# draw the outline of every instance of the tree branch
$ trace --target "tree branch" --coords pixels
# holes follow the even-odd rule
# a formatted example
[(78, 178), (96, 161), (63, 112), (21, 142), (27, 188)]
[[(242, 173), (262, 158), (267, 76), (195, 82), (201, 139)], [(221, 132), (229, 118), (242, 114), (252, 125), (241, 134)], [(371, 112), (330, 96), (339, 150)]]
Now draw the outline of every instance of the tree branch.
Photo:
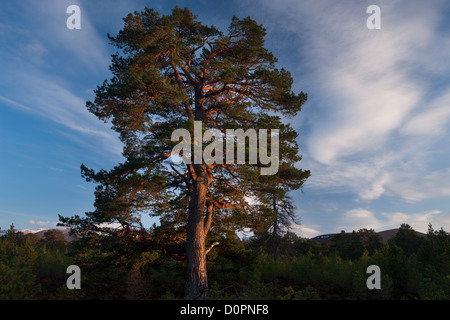
[(219, 242), (215, 242), (207, 249), (205, 254), (207, 255), (213, 248), (214, 247), (220, 244)]

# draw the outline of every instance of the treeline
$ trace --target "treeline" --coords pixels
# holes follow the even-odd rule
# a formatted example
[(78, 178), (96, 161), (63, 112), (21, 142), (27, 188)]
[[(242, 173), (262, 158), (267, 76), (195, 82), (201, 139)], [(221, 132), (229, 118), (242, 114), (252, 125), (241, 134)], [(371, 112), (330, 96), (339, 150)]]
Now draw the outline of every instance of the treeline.
[[(374, 230), (363, 229), (349, 233), (342, 232), (336, 235), (330, 240), (323, 243), (312, 243), (307, 239), (300, 238), (292, 233), (287, 233), (279, 240), (278, 251), (283, 252), (282, 258), (276, 263), (270, 257), (273, 253), (273, 239), (264, 235), (258, 235), (250, 239), (249, 243), (251, 248), (267, 255), (266, 260), (261, 263), (261, 278), (270, 284), (270, 281), (286, 283), (284, 289), (291, 292), (291, 297), (297, 294), (303, 299), (305, 288), (314, 293), (314, 298), (325, 299), (449, 299), (450, 291), (450, 259), (449, 234), (443, 230), (435, 231), (430, 224), (426, 237), (420, 237), (408, 224), (403, 224), (395, 235), (385, 244), (382, 239)], [(366, 281), (369, 276), (366, 272), (368, 265), (378, 265), (381, 270), (381, 290), (367, 290)]]
[(67, 290), (65, 285), (67, 276), (65, 272), (68, 265), (72, 264), (72, 259), (69, 253), (69, 244), (60, 230), (48, 230), (44, 235), (43, 239), (34, 234), (24, 234), (15, 230), (12, 224), (4, 237), (0, 237), (0, 300), (12, 299), (16, 300), (35, 299), (63, 299), (77, 297), (78, 293)]
[[(434, 231), (431, 225), (426, 236), (421, 238), (409, 225), (402, 225), (397, 233), (388, 243), (384, 243), (379, 235), (372, 230), (363, 229), (349, 233), (342, 232), (326, 243), (312, 242), (291, 232), (275, 237), (262, 233), (242, 240), (233, 233), (217, 236), (210, 240), (220, 242), (208, 254), (209, 299), (441, 299), (450, 299), (450, 256), (449, 235), (444, 230)], [(0, 299), (182, 299), (185, 280), (185, 263), (182, 256), (166, 255), (163, 249), (142, 251), (138, 243), (132, 241), (123, 234), (108, 238), (91, 235), (69, 243), (59, 230), (48, 230), (42, 239), (32, 234), (24, 235), (16, 232), (12, 225), (6, 235), (0, 239)], [(81, 290), (69, 290), (66, 286), (66, 268), (73, 263), (81, 268)], [(381, 289), (369, 290), (365, 283), (369, 276), (366, 272), (368, 265), (378, 265), (381, 271)]]

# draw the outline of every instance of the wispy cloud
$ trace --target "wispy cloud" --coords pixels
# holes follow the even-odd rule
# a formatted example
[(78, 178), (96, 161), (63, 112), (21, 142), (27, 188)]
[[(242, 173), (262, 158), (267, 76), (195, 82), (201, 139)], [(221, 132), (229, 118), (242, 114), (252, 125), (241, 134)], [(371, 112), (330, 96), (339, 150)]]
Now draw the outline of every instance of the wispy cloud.
[[(53, 130), (85, 146), (87, 140), (91, 149), (108, 154), (120, 155), (122, 145), (108, 125), (100, 121), (86, 110), (85, 103), (91, 97), (87, 93), (87, 87), (91, 87), (92, 77), (85, 70), (98, 75), (107, 72), (110, 59), (107, 50), (107, 36), (101, 37), (90, 20), (88, 10), (84, 10), (83, 4), (79, 1), (69, 1), (45, 0), (43, 1), (26, 1), (21, 4), (21, 21), (27, 21), (27, 25), (21, 25), (11, 18), (5, 21), (5, 26), (9, 26), (8, 33), (0, 34), (0, 41), (5, 44), (5, 49), (0, 54), (0, 64), (7, 77), (0, 78), (0, 101), (6, 106), (23, 111), (38, 117), (50, 120), (61, 127), (55, 126)], [(81, 7), (82, 30), (69, 30), (66, 26), (67, 13), (66, 8), (73, 3)], [(32, 25), (33, 29), (25, 27)]]
[(405, 135), (409, 136), (413, 139), (415, 138), (428, 139), (448, 133), (448, 125), (450, 118), (450, 89), (430, 102), (425, 110), (421, 110), (411, 116), (411, 118), (400, 128), (400, 132)]
[[(404, 120), (420, 104), (423, 90), (416, 78), (411, 77), (410, 70), (404, 66), (404, 62), (408, 61), (416, 40), (421, 39), (429, 26), (424, 23), (412, 24), (408, 26), (399, 25), (396, 16), (384, 13), (395, 8), (383, 8), (383, 26), (382, 30), (370, 30), (366, 28), (364, 6), (360, 6), (359, 11), (345, 5), (337, 14), (328, 14), (329, 24), (319, 25), (320, 39), (311, 45), (319, 49), (314, 50), (316, 69), (316, 75), (320, 80), (322, 90), (331, 97), (322, 113), (322, 121), (316, 123), (309, 137), (308, 146), (311, 157), (318, 162), (329, 165), (347, 156), (369, 152), (384, 145), (392, 132), (401, 126)], [(360, 21), (360, 26), (355, 25)]]
[[(11, 219), (10, 223), (13, 223), (17, 229), (16, 223), (19, 217), (22, 218), (28, 218), (27, 223), (18, 223), (20, 224), (19, 228), (24, 228), (27, 224), (29, 225), (43, 227), (56, 227), (57, 221), (52, 220), (47, 217), (41, 216), (37, 214), (26, 213), (14, 211), (0, 209), (0, 216), (7, 216)], [(41, 220), (45, 218), (47, 220)], [(4, 228), (6, 226), (0, 226)], [(6, 219), (1, 219), (4, 220)]]
[[(100, 35), (91, 20), (90, 14), (89, 10), (86, 10), (82, 2), (77, 0), (43, 0), (38, 2), (29, 0), (27, 8), (35, 20), (34, 23), (39, 29), (40, 41), (49, 47), (53, 51), (63, 55), (67, 58), (68, 67), (74, 62), (79, 66), (93, 70), (104, 69), (108, 67), (109, 58), (106, 35)], [(69, 5), (76, 5), (80, 7), (81, 29), (76, 29), (72, 30), (67, 28), (66, 22), (70, 15), (66, 11)]]
[[(7, 3), (3, 4), (5, 11), (1, 27), (6, 32), (0, 32), (0, 42), (2, 49), (0, 56), (7, 66), (12, 63), (36, 65), (56, 74), (85, 71), (95, 72), (99, 70), (107, 70), (109, 62), (109, 45), (105, 34), (100, 34), (90, 19), (91, 12), (85, 9), (81, 1), (73, 0), (46, 0), (38, 1), (26, 0), (14, 5)], [(74, 4), (81, 8), (81, 30), (69, 30), (65, 24), (69, 15), (66, 11), (67, 7)], [(8, 14), (9, 7), (13, 8)]]
[(373, 211), (362, 208), (355, 208), (344, 213), (340, 220), (340, 228), (348, 232), (364, 228), (371, 229), (375, 229), (375, 231), (379, 231), (397, 228), (404, 223), (409, 224), (414, 229), (421, 232), (426, 232), (430, 222), (435, 230), (441, 227), (446, 226), (450, 223), (450, 213), (443, 213), (438, 210), (431, 210), (423, 212), (408, 213), (398, 212), (382, 212), (376, 213)]
[(46, 228), (54, 228), (57, 226), (57, 222), (53, 221), (32, 220), (31, 219), (30, 221), (29, 219), (28, 224), (35, 227)]
[(12, 94), (16, 100), (13, 100), (8, 97), (0, 96), (0, 100), (9, 106), (42, 118), (48, 119), (70, 130), (65, 132), (65, 136), (74, 136), (71, 138), (81, 142), (84, 140), (79, 136), (82, 135), (92, 143), (94, 138), (98, 143), (92, 149), (97, 149), (102, 145), (101, 149), (108, 153), (115, 153), (119, 155), (122, 147), (120, 142), (107, 125), (100, 121), (93, 115), (88, 112), (85, 107), (85, 101), (65, 88), (47, 79), (44, 75), (29, 73), (19, 76), (22, 87), (19, 89), (27, 92), (27, 96), (24, 98), (17, 96), (17, 92)]
[(382, 222), (376, 218), (374, 213), (366, 209), (361, 208), (357, 208), (348, 211), (344, 213), (341, 219), (342, 224), (339, 229), (343, 230), (348, 231), (358, 230), (363, 228), (372, 229), (370, 228), (377, 230), (382, 226)]
[[(304, 58), (307, 71), (293, 76), (306, 84), (312, 83), (308, 109), (310, 123), (306, 138), (303, 165), (313, 171), (307, 187), (318, 189), (322, 192), (353, 192), (362, 200), (375, 200), (384, 195), (396, 196), (408, 201), (416, 201), (435, 196), (447, 195), (450, 184), (437, 177), (448, 176), (448, 163), (444, 169), (434, 167), (427, 153), (443, 147), (437, 144), (440, 137), (447, 136), (450, 118), (450, 88), (434, 89), (431, 85), (441, 82), (450, 65), (439, 48), (450, 48), (450, 35), (438, 31), (443, 18), (441, 9), (445, 1), (433, 1), (433, 5), (419, 1), (380, 1), (382, 24), (381, 30), (369, 30), (366, 26), (366, 9), (370, 2), (338, 1), (296, 1), (286, 0), (283, 4), (261, 1), (265, 6), (270, 7), (273, 17), (284, 16), (279, 21), (280, 25), (290, 32), (298, 35), (303, 42), (299, 52)], [(423, 183), (416, 183), (419, 177), (424, 178), (429, 191), (423, 190)]]
[(293, 225), (292, 227), (292, 231), (299, 235), (301, 237), (308, 238), (312, 238), (321, 234), (321, 232), (315, 228), (318, 226), (311, 225), (313, 226), (297, 225)]

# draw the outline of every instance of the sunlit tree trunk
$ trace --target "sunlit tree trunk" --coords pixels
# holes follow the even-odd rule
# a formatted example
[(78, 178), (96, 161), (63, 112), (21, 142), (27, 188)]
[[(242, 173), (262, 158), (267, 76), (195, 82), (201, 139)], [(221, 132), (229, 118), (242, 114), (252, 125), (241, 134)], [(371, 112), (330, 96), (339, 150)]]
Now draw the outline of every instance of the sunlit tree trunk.
[[(206, 299), (208, 289), (206, 261), (206, 252), (205, 243), (206, 237), (209, 227), (209, 223), (205, 223), (205, 219), (208, 187), (212, 180), (212, 173), (210, 168), (205, 163), (197, 164), (195, 162), (191, 166), (190, 174), (193, 182), (193, 188), (189, 206), (189, 212), (187, 228), (187, 234), (186, 253), (187, 263), (185, 291), (185, 299), (190, 299), (201, 300)], [(203, 118), (202, 106), (201, 101), (196, 100), (196, 118), (200, 120)]]
[(185, 299), (205, 299), (207, 294), (208, 286), (207, 279), (206, 258), (204, 221), (203, 214), (205, 210), (206, 198), (206, 191), (207, 187), (205, 183), (198, 183), (194, 183), (194, 188), (190, 203), (187, 230), (187, 242), (186, 246), (187, 270), (185, 289)]

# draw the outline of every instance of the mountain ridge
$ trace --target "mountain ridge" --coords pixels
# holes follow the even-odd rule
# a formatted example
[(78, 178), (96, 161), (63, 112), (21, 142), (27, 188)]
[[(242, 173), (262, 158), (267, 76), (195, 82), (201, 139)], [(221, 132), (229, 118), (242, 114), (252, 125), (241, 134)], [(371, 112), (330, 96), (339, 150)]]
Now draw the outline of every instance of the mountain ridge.
[[(35, 234), (42, 239), (46, 231), (53, 230), (58, 230), (62, 232), (67, 241), (73, 241), (77, 237), (69, 235), (70, 228), (60, 228), (57, 227), (53, 228), (40, 228), (36, 230), (30, 229), (20, 229), (15, 232), (20, 232), (24, 234)], [(379, 236), (380, 235), (384, 243), (391, 239), (397, 233), (400, 228), (395, 228), (393, 229), (389, 229), (376, 232)], [(334, 233), (322, 234), (308, 239), (311, 240), (309, 241), (322, 243), (333, 239), (335, 235), (339, 234), (338, 232)], [(422, 237), (426, 237), (426, 234), (418, 231), (415, 231), (418, 236)], [(0, 230), (0, 237), (6, 234), (8, 230)]]
[[(386, 243), (396, 235), (400, 228), (395, 228), (393, 229), (389, 229), (376, 232), (379, 236), (380, 235), (384, 243)], [(328, 233), (330, 234), (325, 234), (319, 235), (310, 239), (310, 241), (315, 242), (323, 243), (324, 242), (329, 241), (333, 239), (335, 235), (340, 234), (338, 233)], [(421, 237), (426, 237), (426, 234), (418, 231), (415, 231), (416, 234)]]
[[(22, 233), (25, 235), (32, 234), (38, 235), (37, 236), (42, 239), (45, 237), (45, 232), (49, 231), (50, 230), (58, 230), (62, 232), (64, 236), (67, 241), (72, 241), (77, 238), (74, 236), (69, 235), (70, 228), (61, 228), (55, 227), (53, 228), (40, 228), (36, 230), (30, 229), (19, 229), (14, 231)], [(0, 230), (0, 237), (5, 235), (9, 231), (7, 230)]]

